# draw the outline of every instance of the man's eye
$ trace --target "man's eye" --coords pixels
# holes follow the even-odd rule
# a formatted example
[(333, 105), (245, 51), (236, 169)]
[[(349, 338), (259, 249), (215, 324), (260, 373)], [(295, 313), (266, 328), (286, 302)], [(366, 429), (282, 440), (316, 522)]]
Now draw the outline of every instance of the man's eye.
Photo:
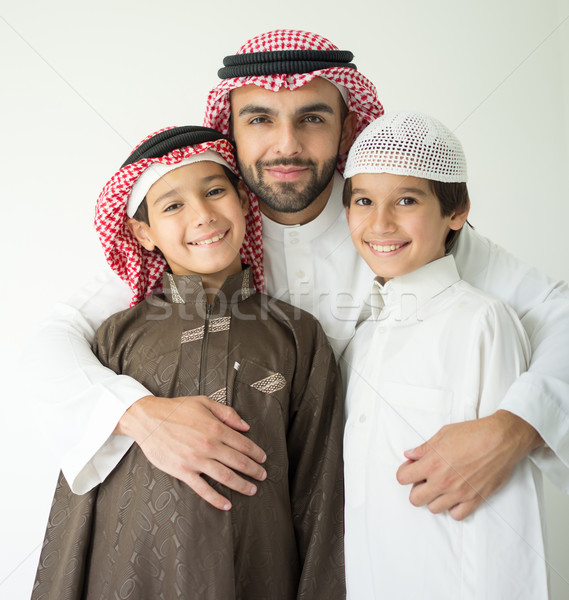
[(354, 201), (354, 203), (360, 206), (369, 206), (373, 203), (372, 202), (369, 198), (364, 198), (359, 198)]
[(259, 116), (254, 118), (249, 121), (250, 124), (262, 124), (268, 122), (268, 119), (265, 117)]
[(402, 197), (398, 202), (399, 205), (406, 206), (410, 206), (414, 204), (416, 204), (416, 200), (414, 198), (408, 197)]
[(320, 117), (316, 115), (307, 115), (304, 120), (309, 123), (323, 123), (323, 119)]

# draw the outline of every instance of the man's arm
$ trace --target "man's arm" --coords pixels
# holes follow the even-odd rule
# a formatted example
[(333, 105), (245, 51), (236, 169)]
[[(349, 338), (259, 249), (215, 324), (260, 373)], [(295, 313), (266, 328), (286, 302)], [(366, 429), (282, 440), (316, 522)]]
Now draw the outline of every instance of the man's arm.
[[(466, 227), (461, 234), (455, 258), (459, 272), (466, 281), (500, 298), (512, 306), (520, 318), (529, 337), (532, 349), (530, 368), (513, 382), (495, 413), (477, 421), (446, 426), (423, 445), (404, 454), (409, 460), (400, 467), (397, 474), (398, 481), (403, 484), (416, 483), (411, 493), (411, 501), (418, 506), (426, 505), (438, 512), (448, 510), (455, 519), (462, 519), (472, 513), (485, 497), (491, 496), (508, 479), (515, 464), (533, 450), (532, 458), (554, 482), (567, 489), (566, 468), (569, 463), (569, 331), (569, 290), (564, 282), (554, 282), (538, 270), (527, 267), (503, 250)], [(473, 486), (464, 485), (465, 479)], [(472, 494), (473, 488), (481, 494)]]
[(265, 470), (259, 465), (264, 459), (264, 452), (238, 432), (248, 429), (233, 409), (219, 405), (208, 398), (200, 397), (166, 400), (149, 396), (148, 390), (130, 377), (119, 375), (100, 364), (91, 349), (95, 331), (108, 316), (127, 307), (130, 296), (129, 288), (112, 275), (102, 275), (67, 303), (58, 305), (53, 316), (40, 330), (30, 347), (27, 368), (29, 392), (37, 420), (50, 441), (71, 488), (75, 493), (84, 493), (105, 479), (135, 440), (143, 449), (153, 464), (186, 482), (196, 492), (219, 508), (227, 508), (227, 501), (211, 490), (200, 475), (204, 472), (240, 493), (251, 494), (252, 484), (231, 471), (235, 469), (246, 475), (262, 480)]

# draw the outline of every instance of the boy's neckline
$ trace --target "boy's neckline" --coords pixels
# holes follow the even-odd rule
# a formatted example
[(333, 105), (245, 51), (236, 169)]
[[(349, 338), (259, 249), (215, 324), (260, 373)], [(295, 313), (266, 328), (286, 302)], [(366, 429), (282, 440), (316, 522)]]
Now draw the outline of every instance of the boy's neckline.
[(385, 307), (396, 306), (401, 307), (403, 299), (414, 299), (413, 305), (416, 309), (422, 306), (457, 282), (461, 279), (457, 270), (454, 257), (449, 254), (424, 265), (408, 273), (393, 278), (383, 284), (374, 279), (371, 301), (372, 318), (377, 319)]
[[(164, 271), (162, 279), (163, 287), (163, 293), (167, 301), (176, 304), (199, 304), (207, 307), (208, 301), (208, 291), (211, 295), (214, 290), (204, 290), (202, 278), (198, 275), (176, 275), (168, 271)], [(212, 305), (221, 303), (232, 304), (245, 300), (255, 293), (251, 266), (242, 265), (242, 270), (227, 277), (221, 287), (215, 292)]]

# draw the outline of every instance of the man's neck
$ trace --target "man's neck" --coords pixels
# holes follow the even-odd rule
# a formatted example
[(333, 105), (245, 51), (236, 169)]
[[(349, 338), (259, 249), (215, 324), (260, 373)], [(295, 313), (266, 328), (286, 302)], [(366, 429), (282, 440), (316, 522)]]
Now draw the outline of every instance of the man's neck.
[(301, 211), (288, 213), (274, 210), (268, 206), (259, 198), (259, 204), (261, 212), (270, 219), (282, 225), (304, 225), (316, 219), (324, 209), (330, 197), (334, 183), (334, 176), (321, 194), (307, 207)]

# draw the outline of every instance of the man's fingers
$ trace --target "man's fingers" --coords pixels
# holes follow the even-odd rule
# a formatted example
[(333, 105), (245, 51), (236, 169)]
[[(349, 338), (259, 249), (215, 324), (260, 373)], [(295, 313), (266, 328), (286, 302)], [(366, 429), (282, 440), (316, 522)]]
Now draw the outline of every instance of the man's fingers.
[(444, 484), (439, 481), (423, 481), (413, 484), (409, 494), (409, 502), (416, 507), (426, 506), (431, 513), (438, 514), (448, 511), (453, 519), (461, 520), (473, 512), (484, 500), (483, 496), (476, 491), (469, 483), (458, 476), (455, 481)]
[(197, 494), (204, 500), (214, 507), (220, 510), (230, 510), (232, 506), (230, 501), (211, 487), (204, 478), (198, 475), (192, 474), (182, 480), (185, 483)]
[[(216, 461), (210, 461), (205, 469), (204, 473), (214, 480), (220, 483), (226, 487), (234, 491), (247, 496), (253, 496), (257, 491), (257, 487), (255, 484), (236, 473), (233, 469), (228, 467), (223, 464)], [(263, 470), (264, 476), (259, 479), (261, 480), (266, 479), (266, 474)]]
[(415, 448), (404, 451), (404, 455), (408, 460), (415, 461), (421, 459), (430, 449), (429, 443), (427, 442), (420, 445)]
[(184, 482), (208, 503), (221, 510), (229, 510), (231, 503), (208, 483), (202, 474), (236, 492), (249, 496), (256, 493), (258, 487), (245, 477), (263, 482), (268, 475), (262, 465), (266, 458), (265, 451), (242, 433), (250, 428), (232, 408), (220, 404), (204, 396), (171, 399), (148, 397), (140, 400), (132, 410), (128, 422), (130, 429), (121, 432), (134, 438), (153, 465)]
[(461, 520), (474, 511), (477, 506), (483, 501), (482, 497), (474, 493), (474, 498), (463, 501), (466, 495), (460, 490), (451, 493), (439, 490), (430, 485), (426, 481), (418, 484), (413, 485), (409, 497), (410, 503), (416, 507), (426, 506), (429, 511), (434, 514), (439, 514), (448, 511), (455, 520)]
[(461, 521), (471, 514), (481, 505), (484, 500), (481, 496), (477, 496), (476, 498), (470, 501), (461, 503), (454, 506), (449, 509), (449, 513), (452, 518), (457, 521)]
[(433, 502), (440, 496), (440, 492), (433, 490), (433, 486), (429, 486), (424, 480), (423, 482), (417, 483), (412, 486), (409, 496), (409, 500), (413, 506), (419, 507), (424, 506)]
[[(260, 481), (264, 481), (267, 476), (266, 470), (255, 460), (248, 457), (245, 451), (226, 445), (221, 445), (215, 455), (215, 460), (209, 461), (204, 471), (205, 474), (236, 491), (241, 491), (242, 486), (234, 487), (233, 478), (228, 478), (227, 472), (231, 473), (236, 476), (234, 471)], [(224, 478), (222, 479), (218, 478), (218, 475)], [(264, 459), (266, 457), (263, 452)], [(223, 466), (223, 470), (219, 469)]]
[(238, 414), (233, 408), (219, 403), (220, 402), (211, 401), (210, 410), (219, 420), (229, 427), (238, 431), (248, 431), (250, 427)]
[(476, 420), (446, 425), (424, 444), (404, 453), (408, 461), (400, 466), (397, 472), (397, 480), (403, 485), (414, 484), (409, 497), (411, 503), (415, 506), (427, 506), (432, 513), (439, 513), (448, 510), (453, 519), (462, 520), (469, 515), (508, 480), (516, 463), (542, 442), (538, 434), (528, 423), (506, 411), (500, 410), (493, 414)]
[[(266, 459), (266, 454), (261, 448), (250, 439), (243, 435), (233, 427), (232, 423), (238, 422), (246, 426), (240, 430), (245, 431), (249, 429), (249, 425), (242, 420), (233, 408), (221, 405), (217, 402), (211, 401), (210, 409), (213, 415), (219, 420), (212, 423), (212, 430), (211, 432), (215, 439), (223, 440), (223, 444), (258, 463), (263, 463)], [(228, 466), (235, 468), (243, 473), (259, 479), (260, 478), (250, 471), (250, 466), (249, 461), (244, 461), (243, 465), (237, 465), (233, 466), (225, 462), (222, 457), (215, 457)]]
[(423, 465), (413, 460), (408, 460), (401, 465), (398, 469), (396, 475), (397, 480), (401, 485), (416, 484), (420, 483), (425, 480), (425, 475)]
[[(225, 433), (223, 440), (223, 445), (234, 450), (233, 459), (231, 464), (225, 462), (225, 456), (217, 458), (229, 467), (251, 476), (259, 479), (252, 470), (252, 461), (255, 461), (257, 467), (268, 459), (264, 450), (258, 446), (251, 440), (239, 432), (228, 429)], [(237, 461), (234, 459), (240, 455)], [(257, 472), (259, 475), (260, 471), (258, 468)]]

